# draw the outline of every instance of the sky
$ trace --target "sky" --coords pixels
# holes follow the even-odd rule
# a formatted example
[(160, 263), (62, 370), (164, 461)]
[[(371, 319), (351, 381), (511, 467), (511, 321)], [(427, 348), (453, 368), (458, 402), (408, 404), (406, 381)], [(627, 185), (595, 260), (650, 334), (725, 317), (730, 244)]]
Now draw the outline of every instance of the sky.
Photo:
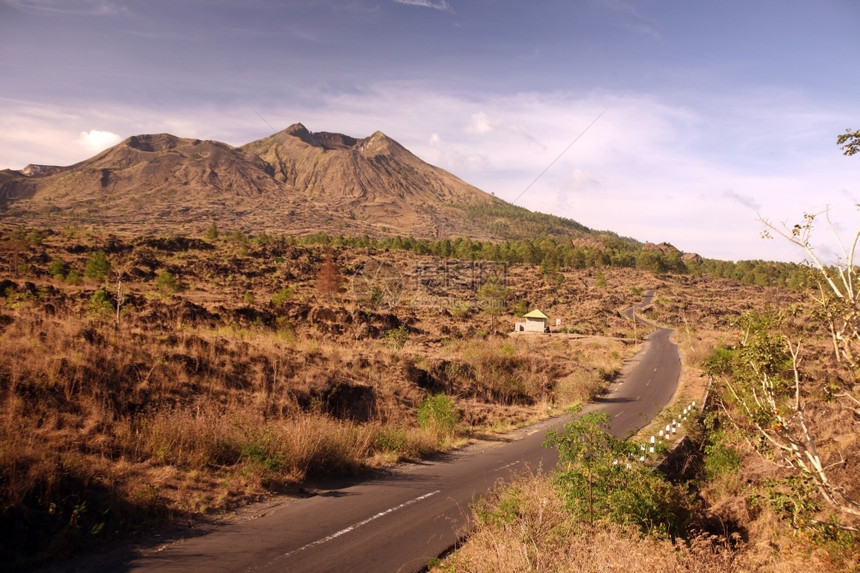
[[(853, 0), (109, 0), (0, 0), (0, 168), (22, 169), (27, 164), (71, 165), (135, 134), (163, 133), (243, 145), (300, 122), (312, 131), (337, 132), (360, 138), (380, 130), (425, 160), (498, 197), (536, 211), (568, 217), (596, 230), (607, 230), (642, 241), (665, 242), (709, 258), (802, 261), (805, 253), (782, 239), (761, 239), (762, 219), (790, 227), (808, 213), (829, 211), (835, 232), (848, 242), (860, 226), (860, 157), (843, 157), (835, 136), (860, 127), (860, 2)], [(817, 253), (831, 261), (836, 243), (820, 216), (812, 239)]]

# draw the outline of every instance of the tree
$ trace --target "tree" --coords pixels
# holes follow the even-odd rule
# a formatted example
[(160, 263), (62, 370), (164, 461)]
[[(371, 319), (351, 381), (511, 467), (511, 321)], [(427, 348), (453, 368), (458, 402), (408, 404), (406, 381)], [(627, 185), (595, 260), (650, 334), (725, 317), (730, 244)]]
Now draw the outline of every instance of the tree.
[(837, 136), (837, 145), (842, 146), (843, 154), (847, 156), (851, 156), (859, 152), (860, 152), (860, 130), (854, 131), (847, 129), (845, 133)]
[(341, 273), (334, 260), (332, 253), (329, 253), (326, 259), (322, 264), (317, 274), (316, 281), (316, 290), (324, 297), (329, 298), (334, 296), (341, 292), (343, 279)]
[[(858, 360), (860, 360), (860, 285), (858, 285), (858, 269), (854, 262), (860, 234), (860, 228), (854, 235), (850, 243), (844, 243), (833, 226), (829, 216), (829, 210), (816, 214), (804, 214), (804, 222), (794, 225), (790, 230), (786, 226), (778, 227), (764, 219), (759, 219), (764, 225), (763, 237), (770, 238), (774, 234), (778, 235), (801, 248), (808, 256), (818, 288), (818, 293), (812, 299), (820, 309), (829, 329), (836, 359), (850, 368), (852, 376), (858, 375)], [(832, 264), (826, 264), (819, 257), (811, 245), (811, 237), (815, 220), (823, 215), (830, 232), (834, 238), (841, 257)]]
[(10, 271), (16, 276), (20, 275), (23, 266), (20, 261), (23, 254), (27, 251), (28, 247), (26, 228), (22, 225), (12, 230), (9, 234), (8, 238), (2, 243), (0, 243), (0, 249), (12, 253), (12, 261)]
[[(834, 361), (843, 374), (826, 381), (805, 376), (801, 370), (803, 345), (787, 335), (780, 316), (772, 314), (747, 314), (739, 323), (741, 330), (736, 359), (731, 369), (718, 378), (728, 393), (722, 409), (742, 432), (751, 437), (750, 442), (765, 459), (772, 460), (799, 475), (810, 478), (827, 504), (844, 516), (860, 517), (860, 503), (856, 488), (846, 482), (838, 483), (832, 478), (837, 469), (846, 463), (845, 454), (851, 455), (852, 447), (820, 436), (825, 432), (816, 432), (809, 410), (813, 400), (818, 419), (826, 409), (834, 418), (842, 413), (860, 413), (856, 382), (860, 369), (860, 294), (855, 257), (860, 231), (847, 244), (842, 241), (831, 222), (828, 211), (818, 214), (805, 214), (803, 222), (792, 226), (777, 226), (764, 219), (763, 237), (780, 236), (801, 248), (807, 255), (812, 276), (818, 285), (810, 291), (815, 315), (822, 319), (832, 344)], [(840, 259), (828, 265), (818, 256), (811, 243), (813, 224), (822, 215), (837, 245)], [(828, 403), (819, 399), (822, 393), (833, 397)]]
[(691, 518), (690, 499), (679, 486), (674, 486), (650, 467), (635, 461), (639, 451), (636, 444), (617, 438), (608, 432), (610, 417), (606, 412), (591, 412), (581, 416), (578, 408), (574, 413), (574, 420), (558, 432), (549, 432), (545, 445), (558, 447), (560, 459), (556, 479), (563, 490), (567, 506), (575, 516), (590, 523), (603, 519), (619, 523), (632, 523), (647, 531), (659, 531), (675, 536), (684, 535)]
[(491, 317), (491, 330), (495, 330), (495, 321), (497, 317), (501, 316), (505, 308), (505, 302), (508, 292), (506, 288), (494, 277), (492, 277), (479, 287), (476, 293), (480, 304), (483, 311)]
[[(860, 233), (859, 228), (849, 243), (843, 242), (830, 219), (829, 209), (817, 214), (804, 214), (804, 220), (790, 229), (786, 226), (778, 227), (760, 217), (765, 227), (762, 236), (769, 238), (776, 234), (801, 248), (808, 256), (817, 281), (819, 294), (813, 299), (822, 310), (830, 332), (836, 359), (850, 368), (850, 374), (855, 378), (859, 377), (858, 362), (860, 358), (860, 287), (858, 283), (858, 271), (855, 260)], [(834, 264), (825, 264), (814, 251), (810, 241), (815, 220), (822, 214), (838, 248), (839, 258)], [(843, 155), (850, 156), (860, 151), (860, 131), (848, 131), (837, 137), (837, 144), (843, 145)], [(858, 406), (857, 396), (852, 396)]]
[(550, 432), (545, 445), (554, 446), (559, 450), (561, 462), (567, 469), (562, 474), (562, 480), (566, 483), (572, 504), (585, 501), (589, 524), (594, 522), (596, 492), (599, 504), (598, 511), (602, 510), (602, 501), (606, 493), (612, 467), (619, 457), (626, 463), (627, 457), (622, 447), (623, 443), (606, 431), (609, 423), (609, 415), (605, 413), (592, 412), (585, 415), (574, 417), (574, 421), (566, 425), (561, 432)]
[(111, 268), (111, 264), (103, 251), (99, 250), (91, 254), (87, 261), (84, 272), (84, 277), (91, 278), (98, 280), (103, 280), (110, 274)]
[[(728, 366), (725, 360), (711, 360), (710, 369), (711, 375), (719, 375), (719, 381), (728, 391), (727, 399), (736, 407), (731, 411), (723, 400), (722, 409), (741, 431), (758, 438), (750, 441), (760, 455), (798, 473), (812, 478), (819, 492), (830, 506), (845, 514), (860, 516), (860, 503), (849, 494), (844, 487), (831, 479), (829, 473), (834, 464), (833, 443), (822, 449), (807, 413), (810, 390), (804, 387), (801, 371), (801, 345), (794, 343), (782, 332), (782, 317), (771, 313), (748, 313), (738, 322), (742, 330), (738, 347)], [(829, 452), (828, 458), (819, 452)], [(845, 462), (843, 457), (836, 465)]]
[[(743, 320), (737, 369), (721, 379), (738, 407), (734, 416), (724, 407), (727, 414), (743, 429), (749, 430), (759, 438), (756, 442), (759, 452), (768, 459), (774, 455), (784, 466), (812, 479), (818, 491), (827, 504), (843, 515), (860, 517), (860, 498), (857, 488), (846, 482), (838, 483), (833, 481), (834, 469), (846, 465), (844, 452), (851, 453), (851, 446), (824, 439), (815, 433), (807, 412), (811, 401), (816, 400), (815, 407), (835, 416), (842, 412), (860, 415), (856, 381), (860, 375), (860, 290), (855, 256), (860, 236), (859, 228), (848, 243), (841, 240), (826, 210), (817, 214), (804, 214), (802, 222), (789, 227), (785, 224), (778, 226), (763, 218), (763, 238), (779, 236), (802, 249), (807, 255), (810, 282), (816, 286), (810, 290), (816, 316), (823, 320), (832, 345), (834, 361), (842, 374), (829, 380), (823, 392), (833, 398), (823, 401), (815, 395), (821, 394), (824, 381), (805, 377), (801, 371), (802, 345), (782, 332), (781, 324), (767, 317), (751, 316)], [(837, 259), (831, 263), (825, 262), (814, 249), (811, 240), (815, 222), (823, 218), (836, 245)], [(860, 131), (847, 131), (836, 138), (846, 157), (860, 152)]]
[(217, 240), (219, 236), (219, 231), (215, 222), (212, 222), (210, 226), (207, 229), (204, 234), (204, 239), (211, 241)]

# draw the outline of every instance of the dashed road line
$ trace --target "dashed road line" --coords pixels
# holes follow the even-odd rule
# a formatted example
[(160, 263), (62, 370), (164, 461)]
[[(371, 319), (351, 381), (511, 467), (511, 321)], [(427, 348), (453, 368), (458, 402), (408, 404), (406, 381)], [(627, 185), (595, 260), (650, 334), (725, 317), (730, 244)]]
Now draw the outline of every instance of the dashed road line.
[(307, 544), (301, 547), (283, 554), (268, 564), (271, 565), (275, 561), (283, 559), (312, 547), (324, 544), (352, 531), (377, 519), (385, 516), (408, 506), (419, 502), (439, 493), (441, 490), (436, 490), (402, 503), (394, 507), (379, 512), (368, 518), (347, 527), (330, 535)]
[(495, 470), (496, 472), (501, 471), (508, 468), (518, 464), (520, 463), (520, 460), (516, 460), (516, 461), (506, 464), (500, 467)]

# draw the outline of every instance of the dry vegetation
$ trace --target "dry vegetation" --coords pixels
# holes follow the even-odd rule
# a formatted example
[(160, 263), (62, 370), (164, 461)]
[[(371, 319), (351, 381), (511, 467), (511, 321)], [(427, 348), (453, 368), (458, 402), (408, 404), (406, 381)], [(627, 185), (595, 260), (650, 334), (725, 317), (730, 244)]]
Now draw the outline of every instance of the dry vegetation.
[(591, 525), (574, 516), (558, 476), (535, 475), (498, 488), (475, 505), (474, 532), (456, 551), (434, 565), (433, 571), (678, 571), (835, 572), (860, 570), (856, 518), (828, 504), (810, 478), (778, 457), (766, 456), (753, 435), (733, 423), (738, 404), (731, 400), (725, 386), (707, 374), (716, 349), (740, 348), (738, 317), (747, 312), (785, 311), (784, 332), (795, 341), (803, 340), (802, 387), (806, 416), (830, 480), (849, 498), (857, 499), (860, 486), (857, 464), (860, 459), (860, 411), (847, 397), (857, 383), (836, 365), (827, 330), (806, 293), (767, 289), (744, 289), (733, 282), (685, 276), (662, 282), (655, 303), (646, 313), (653, 321), (677, 327), (676, 338), (685, 368), (675, 404), (632, 439), (642, 441), (678, 414), (682, 406), (707, 395), (707, 409), (697, 424), (688, 427), (677, 448), (655, 469), (675, 486), (692, 495), (691, 518), (686, 534), (669, 536), (659, 530), (615, 523), (607, 517)]
[[(78, 230), (23, 232), (16, 228), (2, 236), (0, 296), (0, 559), (24, 566), (166, 522), (221, 510), (276, 492), (290, 492), (311, 478), (360, 472), (366, 468), (419, 457), (545, 416), (598, 394), (638, 349), (637, 339), (648, 333), (631, 325), (616, 311), (639, 300), (644, 290), (656, 288), (659, 296), (648, 313), (653, 320), (675, 326), (686, 365), (681, 400), (702, 395), (707, 384), (698, 366), (717, 346), (735, 341), (734, 321), (746, 310), (797, 305), (801, 294), (693, 276), (659, 276), (631, 269), (588, 269), (544, 274), (529, 264), (506, 269), (506, 306), (499, 316), (478, 307), (467, 264), (404, 252), (312, 246), (293, 240), (212, 233), (205, 239), (108, 235)], [(681, 543), (614, 527), (596, 528), (572, 536), (558, 496), (545, 476), (515, 486), (524, 512), (513, 521), (479, 520), (475, 538), (443, 568), (449, 570), (547, 571), (656, 570), (658, 563), (672, 570), (793, 570), (790, 564), (813, 563), (824, 572), (840, 560), (749, 501), (764, 481), (779, 474), (738, 445), (744, 467), (700, 489), (706, 508), (703, 519), (728, 525)], [(355, 295), (365, 262), (383, 261), (401, 275), (403, 290), (393, 307)], [(509, 335), (515, 312), (535, 308), (563, 321), (552, 336)], [(447, 397), (457, 423), (450, 425), (420, 415), (426, 399), (440, 395)], [(501, 490), (482, 507), (485, 515), (508, 494)], [(323, 270), (331, 260), (338, 273)]]
[(463, 547), (436, 565), (432, 571), (466, 572), (493, 571), (501, 573), (554, 571), (587, 572), (630, 571), (656, 573), (689, 571), (722, 573), (733, 570), (734, 552), (725, 541), (702, 535), (689, 544), (646, 535), (634, 528), (602, 523), (594, 526), (585, 526), (570, 517), (562, 497), (549, 476), (537, 475), (522, 478), (512, 485), (498, 488), (476, 506), (476, 530)]
[[(626, 324), (609, 309), (619, 302), (619, 286), (565, 294), (539, 277), (531, 286), (531, 268), (511, 270), (509, 298), (568, 318), (573, 308), (589, 308), (576, 327), (583, 332), (602, 333), (609, 325), (615, 336), (508, 337), (512, 317), (490, 315), (472, 307), (473, 292), (455, 286), (434, 286), (435, 301), (463, 302), (449, 309), (408, 307), (420, 284), (409, 281), (398, 306), (370, 308), (354, 301), (351, 279), (364, 262), (377, 258), (397, 266), (408, 279), (414, 268), (439, 264), (435, 258), (362, 250), (325, 250), (288, 241), (257, 242), (240, 235), (203, 240), (178, 237), (120, 237), (76, 231), (22, 233), (20, 229), (5, 235), (0, 305), (0, 478), (4, 560), (54, 556), (164, 520), (222, 509), (277, 491), (289, 491), (309, 478), (357, 472), (366, 467), (427, 455), (486, 432), (522, 424), (597, 393), (637, 347), (624, 337)], [(450, 397), (458, 419), (456, 428), (418, 422), (422, 401), (438, 393)], [(325, 260), (334, 259), (343, 279), (341, 291), (322, 288), (319, 274)]]

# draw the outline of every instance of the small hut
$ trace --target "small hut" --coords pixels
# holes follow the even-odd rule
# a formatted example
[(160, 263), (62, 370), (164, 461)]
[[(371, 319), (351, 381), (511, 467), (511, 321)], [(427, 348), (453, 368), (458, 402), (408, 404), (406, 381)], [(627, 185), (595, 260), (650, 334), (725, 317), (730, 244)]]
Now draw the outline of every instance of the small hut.
[(523, 316), (526, 321), (515, 323), (515, 332), (548, 332), (547, 321), (549, 317), (539, 310), (535, 309)]

